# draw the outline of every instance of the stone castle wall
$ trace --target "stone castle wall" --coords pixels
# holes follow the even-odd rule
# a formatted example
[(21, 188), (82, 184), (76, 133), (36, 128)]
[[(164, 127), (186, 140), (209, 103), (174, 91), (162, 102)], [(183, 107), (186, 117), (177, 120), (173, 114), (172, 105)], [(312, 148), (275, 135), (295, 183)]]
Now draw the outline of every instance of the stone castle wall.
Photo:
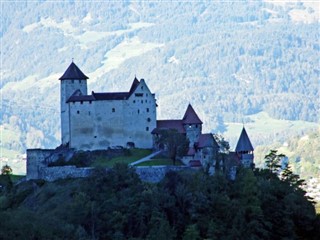
[(45, 167), (41, 168), (39, 178), (48, 181), (54, 181), (60, 179), (70, 178), (74, 178), (89, 177), (93, 171), (93, 168), (78, 168), (74, 166), (61, 166), (57, 167)]
[(155, 183), (161, 181), (165, 176), (168, 172), (173, 171), (180, 171), (191, 170), (191, 168), (186, 166), (142, 166), (140, 167), (136, 167), (136, 172), (139, 176), (142, 181), (151, 182)]
[[(48, 181), (54, 181), (59, 179), (74, 178), (89, 177), (94, 172), (95, 168), (78, 168), (74, 166), (60, 166), (58, 167), (41, 167), (39, 170), (39, 174), (37, 179), (42, 179)], [(184, 166), (155, 166), (149, 167), (135, 167), (136, 172), (139, 176), (142, 181), (155, 183), (161, 181), (165, 176), (167, 172), (174, 171), (192, 170), (188, 167)], [(33, 178), (27, 178), (28, 181)], [(107, 175), (107, 170), (106, 173)]]
[(40, 177), (40, 169), (47, 166), (47, 164), (44, 160), (52, 154), (53, 154), (54, 150), (55, 149), (27, 149), (27, 180), (34, 179), (39, 179)]
[(70, 124), (71, 132), (70, 147), (81, 150), (87, 150), (106, 149), (111, 146), (123, 146), (124, 124), (124, 108), (125, 100), (110, 100), (108, 101), (89, 101), (69, 103), (70, 105)]
[(154, 95), (150, 91), (143, 79), (141, 79), (140, 83), (132, 94), (128, 99), (118, 100), (102, 100), (69, 102), (70, 114), (70, 147), (79, 150), (89, 150), (106, 149), (113, 146), (119, 146), (126, 147), (128, 142), (133, 142), (137, 148), (152, 148), (153, 143), (151, 131), (156, 127), (156, 103)]
[(189, 147), (194, 147), (194, 145), (198, 140), (201, 134), (202, 130), (202, 125), (200, 124), (188, 124), (184, 125), (184, 126), (186, 133), (186, 135), (189, 141)]
[(70, 140), (70, 112), (69, 105), (67, 101), (72, 94), (77, 90), (79, 89), (83, 95), (87, 95), (87, 81), (85, 80), (62, 80), (60, 84), (60, 93), (61, 115), (61, 140), (62, 144), (67, 144)]
[(125, 122), (126, 135), (123, 137), (129, 142), (134, 142), (136, 148), (147, 148), (151, 149), (153, 146), (153, 141), (151, 132), (156, 126), (156, 103), (155, 96), (151, 92), (143, 79), (141, 79), (140, 83), (134, 92), (127, 101), (127, 104), (125, 109), (126, 113), (125, 118), (124, 116)]

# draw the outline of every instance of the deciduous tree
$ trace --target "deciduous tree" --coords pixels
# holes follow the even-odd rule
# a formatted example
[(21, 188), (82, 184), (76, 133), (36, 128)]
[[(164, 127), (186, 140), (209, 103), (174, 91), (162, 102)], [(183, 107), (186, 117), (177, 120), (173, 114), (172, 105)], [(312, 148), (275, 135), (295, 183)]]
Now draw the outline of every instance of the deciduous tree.
[(189, 145), (189, 141), (185, 135), (180, 133), (176, 130), (172, 129), (168, 129), (164, 130), (160, 130), (159, 135), (158, 143), (163, 144), (165, 147), (168, 153), (169, 158), (172, 159), (174, 165), (175, 165), (177, 158), (182, 157), (187, 153)]

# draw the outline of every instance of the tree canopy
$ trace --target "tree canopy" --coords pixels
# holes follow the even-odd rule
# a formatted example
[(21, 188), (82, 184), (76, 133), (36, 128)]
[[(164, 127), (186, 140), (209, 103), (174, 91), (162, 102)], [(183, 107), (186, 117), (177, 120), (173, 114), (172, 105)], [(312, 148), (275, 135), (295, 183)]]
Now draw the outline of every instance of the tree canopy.
[(1, 170), (1, 174), (4, 175), (8, 175), (12, 174), (12, 168), (6, 164), (6, 165), (3, 166)]
[(186, 155), (189, 145), (189, 141), (186, 136), (186, 135), (179, 133), (177, 130), (173, 129), (162, 129), (164, 130), (160, 130), (158, 135), (159, 137), (157, 141), (158, 144), (162, 144), (167, 152), (169, 158), (172, 159), (174, 166), (178, 157), (179, 158), (180, 158)]
[(104, 169), (97, 169), (93, 177), (81, 179), (65, 179), (54, 182), (34, 181), (25, 182), (15, 186), (7, 191), (0, 192), (0, 218), (6, 221), (0, 221), (0, 239), (160, 239), (289, 239), (319, 239), (320, 219), (316, 214), (313, 204), (309, 201), (304, 192), (299, 190), (286, 179), (282, 179), (276, 174), (267, 169), (240, 169), (235, 180), (231, 181), (218, 171), (213, 177), (203, 172), (169, 172), (163, 180), (157, 184), (150, 184), (141, 181), (133, 168), (129, 168), (125, 165), (117, 165), (106, 174)]

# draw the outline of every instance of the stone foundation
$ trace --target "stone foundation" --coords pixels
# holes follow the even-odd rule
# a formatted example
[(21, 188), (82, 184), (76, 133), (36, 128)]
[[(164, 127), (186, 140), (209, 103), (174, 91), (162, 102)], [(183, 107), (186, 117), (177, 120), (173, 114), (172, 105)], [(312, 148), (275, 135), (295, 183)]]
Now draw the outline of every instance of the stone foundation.
[[(94, 168), (78, 168), (74, 166), (61, 166), (57, 167), (43, 167), (39, 169), (39, 175), (38, 179), (42, 179), (48, 181), (54, 181), (60, 179), (73, 178), (77, 178), (88, 177), (94, 172)], [(140, 167), (135, 167), (137, 173), (142, 181), (155, 183), (161, 181), (169, 171), (176, 171), (189, 170), (192, 168), (185, 166), (150, 166), (152, 167), (145, 166)]]

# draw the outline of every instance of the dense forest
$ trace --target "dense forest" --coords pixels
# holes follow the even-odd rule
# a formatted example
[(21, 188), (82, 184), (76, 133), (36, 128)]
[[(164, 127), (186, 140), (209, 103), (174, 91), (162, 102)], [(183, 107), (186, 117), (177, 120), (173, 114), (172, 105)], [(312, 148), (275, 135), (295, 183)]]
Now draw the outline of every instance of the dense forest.
[(151, 239), (193, 239), (245, 239), (320, 239), (320, 217), (316, 215), (313, 204), (301, 188), (303, 182), (287, 168), (280, 178), (276, 173), (278, 168), (277, 155), (266, 158), (268, 169), (240, 169), (235, 181), (230, 181), (222, 174), (218, 173), (212, 176), (200, 171), (180, 172), (169, 172), (163, 180), (157, 184), (142, 182), (133, 169), (123, 165), (118, 165), (107, 174), (98, 168), (92, 177), (83, 179), (66, 179), (53, 182), (35, 181), (23, 182), (17, 185), (12, 185), (9, 175), (1, 175), (0, 210), (0, 239)]

